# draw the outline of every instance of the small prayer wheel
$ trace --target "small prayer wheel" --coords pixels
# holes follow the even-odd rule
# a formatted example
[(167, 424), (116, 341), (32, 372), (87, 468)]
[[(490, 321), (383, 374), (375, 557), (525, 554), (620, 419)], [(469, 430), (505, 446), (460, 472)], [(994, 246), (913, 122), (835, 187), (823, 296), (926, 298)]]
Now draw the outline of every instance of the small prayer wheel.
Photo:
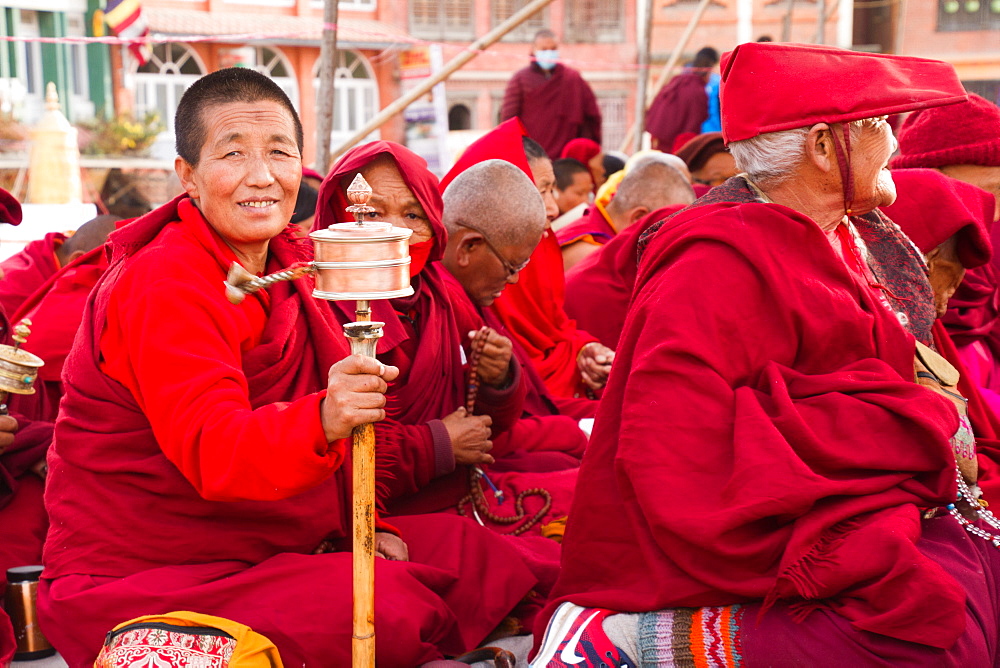
[(43, 360), (35, 355), (20, 348), (21, 344), (25, 343), (30, 332), (31, 320), (25, 319), (14, 327), (13, 346), (0, 344), (0, 414), (7, 415), (7, 398), (9, 393), (29, 395), (35, 393), (34, 383), (37, 378), (39, 368), (44, 365)]
[(347, 191), (352, 204), (347, 210), (355, 215), (357, 222), (335, 224), (326, 229), (313, 232), (309, 235), (314, 245), (314, 262), (295, 266), (265, 277), (255, 277), (238, 265), (234, 264), (227, 281), (227, 294), (234, 303), (241, 301), (244, 295), (254, 292), (278, 281), (292, 280), (308, 273), (316, 274), (313, 296), (318, 299), (334, 301), (366, 301), (382, 299), (392, 299), (413, 294), (409, 273), (410, 260), (408, 242), (413, 230), (393, 226), (389, 223), (363, 220), (364, 215), (375, 210), (367, 204), (373, 190), (359, 173)]

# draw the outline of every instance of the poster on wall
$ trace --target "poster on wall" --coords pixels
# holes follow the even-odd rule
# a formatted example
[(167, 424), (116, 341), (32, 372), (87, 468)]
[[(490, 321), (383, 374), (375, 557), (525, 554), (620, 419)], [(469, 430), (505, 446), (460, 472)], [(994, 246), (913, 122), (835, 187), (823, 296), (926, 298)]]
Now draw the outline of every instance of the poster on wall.
[[(408, 106), (404, 112), (406, 146), (426, 160), (431, 171), (441, 178), (448, 168), (446, 144), (448, 132), (447, 103), (444, 82), (434, 85), (431, 91)], [(441, 69), (443, 60), (440, 45), (416, 45), (400, 53), (400, 69), (403, 91), (410, 91)]]

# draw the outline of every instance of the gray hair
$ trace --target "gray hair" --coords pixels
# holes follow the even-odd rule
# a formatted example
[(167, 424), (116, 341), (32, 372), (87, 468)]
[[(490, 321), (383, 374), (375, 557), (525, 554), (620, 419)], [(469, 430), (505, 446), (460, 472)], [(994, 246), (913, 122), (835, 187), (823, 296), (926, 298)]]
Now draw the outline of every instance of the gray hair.
[[(748, 139), (731, 142), (728, 146), (739, 171), (744, 173), (757, 184), (766, 183), (773, 186), (785, 181), (792, 176), (805, 157), (805, 148), (806, 140), (812, 126), (766, 133)], [(849, 123), (852, 143), (858, 139), (865, 125), (882, 120), (884, 116), (853, 121)]]
[(450, 235), (458, 233), (464, 221), (473, 226), (499, 246), (514, 246), (530, 240), (537, 241), (547, 222), (545, 205), (537, 188), (521, 169), (504, 160), (492, 159), (476, 164), (464, 171), (451, 182), (443, 194), (443, 222)]
[(609, 213), (613, 211), (622, 213), (630, 209), (641, 206), (647, 208), (651, 211), (662, 207), (678, 204), (688, 205), (696, 199), (691, 185), (682, 173), (674, 166), (665, 162), (653, 160), (645, 162), (629, 170), (619, 185), (613, 198), (608, 205)]

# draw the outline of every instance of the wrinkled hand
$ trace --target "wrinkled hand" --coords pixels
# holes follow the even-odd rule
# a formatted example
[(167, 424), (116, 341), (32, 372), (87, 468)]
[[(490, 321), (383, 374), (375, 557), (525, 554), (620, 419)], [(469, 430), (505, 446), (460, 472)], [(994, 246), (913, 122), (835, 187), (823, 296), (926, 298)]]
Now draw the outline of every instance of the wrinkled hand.
[[(493, 329), (489, 329), (485, 344), (480, 354), (478, 366), (478, 378), (483, 383), (495, 387), (502, 387), (507, 383), (510, 373), (510, 365), (513, 352), (511, 340), (501, 335)], [(474, 339), (477, 334), (477, 331), (469, 331), (469, 338)]]
[(593, 390), (602, 389), (607, 382), (615, 355), (614, 351), (598, 342), (591, 342), (582, 348), (577, 359), (577, 365), (584, 383)]
[(375, 534), (375, 548), (376, 556), (390, 560), (403, 561), (408, 561), (408, 549), (406, 543), (398, 536), (389, 532), (377, 531)]
[(8, 415), (0, 416), (0, 455), (13, 444), (15, 434), (19, 427), (16, 419)]
[(352, 355), (332, 365), (328, 377), (327, 395), (321, 405), (322, 424), (328, 441), (349, 437), (355, 426), (382, 421), (385, 417), (384, 407), (387, 384), (398, 376), (398, 368), (384, 365), (373, 359), (359, 355)]
[(464, 406), (441, 420), (449, 433), (456, 462), (462, 465), (471, 465), (492, 464), (495, 459), (487, 453), (493, 448), (490, 438), (490, 428), (492, 421), (489, 416), (477, 416), (469, 415)]

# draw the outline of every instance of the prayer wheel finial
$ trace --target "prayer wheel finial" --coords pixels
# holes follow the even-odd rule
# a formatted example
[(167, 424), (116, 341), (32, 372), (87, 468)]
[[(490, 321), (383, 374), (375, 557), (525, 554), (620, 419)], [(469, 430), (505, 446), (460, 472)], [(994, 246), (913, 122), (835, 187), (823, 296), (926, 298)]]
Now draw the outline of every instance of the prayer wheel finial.
[(347, 190), (347, 197), (353, 204), (345, 209), (353, 214), (358, 225), (362, 225), (364, 221), (364, 215), (373, 212), (374, 208), (368, 205), (373, 192), (372, 188), (365, 179), (359, 172), (350, 185)]
[(35, 390), (33, 386), (38, 374), (38, 370), (44, 363), (40, 358), (20, 348), (30, 334), (31, 321), (24, 318), (13, 330), (14, 346), (0, 345), (0, 415), (6, 414), (7, 397), (8, 393), (23, 394), (34, 394)]

